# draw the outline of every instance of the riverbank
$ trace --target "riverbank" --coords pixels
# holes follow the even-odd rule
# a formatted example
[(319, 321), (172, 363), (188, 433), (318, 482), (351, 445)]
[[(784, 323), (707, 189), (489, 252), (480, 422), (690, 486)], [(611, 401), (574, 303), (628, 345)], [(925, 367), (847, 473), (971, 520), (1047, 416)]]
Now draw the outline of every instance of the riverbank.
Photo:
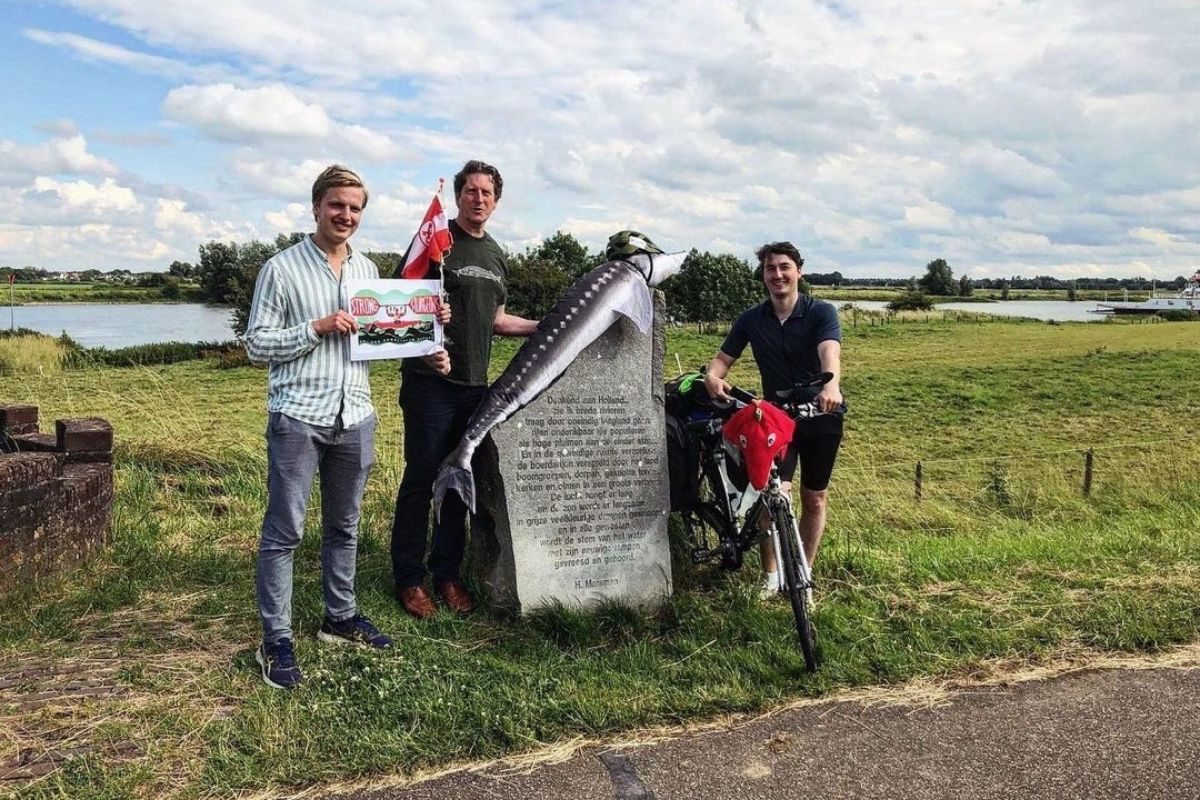
[[(39, 284), (19, 283), (12, 286), (15, 305), (71, 303), (201, 303), (205, 300), (199, 285), (183, 284), (172, 287), (142, 287), (95, 283)], [(1069, 289), (1010, 289), (1007, 295), (999, 289), (977, 289), (969, 296), (929, 296), (934, 303), (948, 302), (1057, 301), (1071, 300)], [(812, 286), (812, 296), (833, 302), (876, 301), (890, 302), (901, 297), (906, 292), (902, 287), (886, 288), (863, 286)], [(1126, 300), (1134, 302), (1148, 299), (1150, 291), (1094, 290), (1077, 290), (1074, 300), (1080, 302)], [(7, 305), (10, 297), (4, 292), (0, 305)]]
[(194, 284), (168, 284), (161, 286), (135, 286), (107, 283), (77, 283), (16, 283), (10, 286), (0, 284), (0, 305), (9, 305), (11, 299), (16, 306), (43, 304), (82, 303), (203, 303), (204, 298), (200, 287)]
[[(1072, 299), (1070, 289), (1010, 289), (1007, 293), (998, 289), (974, 289), (971, 295), (965, 297), (954, 295), (942, 296), (930, 294), (929, 299), (935, 303), (985, 303), (1015, 301), (1064, 301), (1093, 303), (1099, 301), (1127, 300), (1133, 302), (1145, 300), (1151, 296), (1152, 291), (1096, 290), (1077, 290)], [(844, 286), (813, 286), (812, 296), (840, 304), (845, 302), (864, 301), (879, 301), (890, 302), (900, 298), (907, 292), (903, 287), (890, 288)], [(1160, 295), (1168, 290), (1159, 289)]]
[[(407, 618), (391, 599), (387, 535), (401, 465), (396, 366), (376, 363), (371, 374), (380, 418), (377, 464), (366, 489), (359, 576), (360, 604), (399, 644), (391, 654), (327, 651), (311, 641), (321, 609), (317, 531), (311, 528), (298, 557), (295, 605), (301, 661), (310, 681), (291, 695), (264, 688), (252, 659), (258, 629), (253, 604), (253, 563), (264, 497), (264, 373), (199, 361), (163, 366), (0, 377), (0, 399), (39, 404), (43, 417), (104, 415), (116, 428), (117, 494), (112, 550), (72, 577), (0, 600), (0, 762), (22, 749), (49, 750), (64, 733), (90, 749), (23, 790), (29, 797), (147, 796), (206, 797), (383, 775), (529, 751), (552, 743), (765, 708), (851, 688), (973, 673), (1000, 662), (1034, 665), (1074, 652), (1149, 652), (1200, 639), (1200, 541), (1200, 442), (1177, 434), (1191, 427), (1200, 379), (1194, 367), (1200, 326), (921, 321), (845, 329), (845, 387), (851, 410), (831, 494), (830, 526), (816, 573), (822, 669), (804, 674), (787, 604), (756, 602), (753, 569), (729, 577), (675, 562), (676, 594), (660, 615), (612, 607), (590, 616), (555, 608), (521, 621), (482, 613), (465, 620), (442, 614), (425, 625)], [(722, 339), (678, 329), (669, 335), (667, 365), (705, 364)], [(1084, 452), (1095, 454), (1091, 495), (1083, 496)], [(756, 387), (748, 356), (735, 367), (734, 381)], [(90, 698), (54, 692), (73, 682), (98, 689)], [(499, 370), (515, 347), (504, 341), (492, 367)], [(916, 462), (923, 464), (922, 500), (915, 501)]]

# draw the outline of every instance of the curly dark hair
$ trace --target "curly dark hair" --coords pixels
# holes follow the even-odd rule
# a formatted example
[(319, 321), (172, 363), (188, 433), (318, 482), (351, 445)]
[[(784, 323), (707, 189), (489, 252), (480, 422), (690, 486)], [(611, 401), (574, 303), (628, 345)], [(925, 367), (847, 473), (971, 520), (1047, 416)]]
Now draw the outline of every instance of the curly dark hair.
[(756, 258), (757, 256), (760, 272), (765, 264), (766, 258), (771, 255), (782, 255), (790, 258), (796, 264), (797, 268), (801, 268), (804, 264), (804, 260), (796, 247), (789, 241), (784, 240), (765, 244), (756, 250)]
[(495, 197), (497, 201), (501, 198), (503, 186), (503, 180), (497, 168), (481, 160), (471, 160), (466, 162), (463, 168), (454, 176), (454, 189), (455, 199), (460, 196), (469, 174), (482, 174), (490, 176), (493, 182)]

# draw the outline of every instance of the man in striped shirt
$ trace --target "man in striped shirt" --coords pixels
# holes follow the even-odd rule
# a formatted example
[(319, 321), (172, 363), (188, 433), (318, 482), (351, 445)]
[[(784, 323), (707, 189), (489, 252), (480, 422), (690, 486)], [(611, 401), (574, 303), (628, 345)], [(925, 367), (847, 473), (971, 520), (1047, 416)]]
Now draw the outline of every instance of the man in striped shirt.
[(293, 555), (301, 540), (314, 473), (320, 473), (322, 509), (322, 578), (326, 616), (317, 635), (319, 641), (385, 648), (393, 643), (358, 611), (354, 588), (360, 508), (367, 475), (374, 460), (374, 435), (377, 422), (371, 399), (368, 362), (350, 362), (350, 337), (358, 330), (356, 319), (347, 312), (343, 281), (380, 277), (375, 263), (348, 245), (368, 201), (368, 191), (357, 174), (338, 164), (323, 170), (311, 189), (316, 232), (267, 261), (258, 275), (245, 337), (246, 348), (251, 361), (268, 364), (268, 502), (262, 528), (257, 567), (257, 597), (264, 638), (256, 655), (265, 683), (276, 688), (294, 688), (303, 678), (295, 660), (291, 624)]

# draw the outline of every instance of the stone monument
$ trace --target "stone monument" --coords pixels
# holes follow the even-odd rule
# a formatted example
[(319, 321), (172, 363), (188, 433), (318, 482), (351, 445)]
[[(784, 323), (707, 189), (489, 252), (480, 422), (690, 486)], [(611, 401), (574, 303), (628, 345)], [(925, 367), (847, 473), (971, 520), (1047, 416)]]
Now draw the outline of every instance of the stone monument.
[(662, 294), (655, 292), (655, 324), (651, 335), (643, 335), (633, 323), (623, 317), (581, 354), (556, 383), (526, 407), (493, 430), (472, 463), (479, 497), (472, 542), (476, 577), (494, 604), (524, 612), (552, 603), (588, 608), (609, 600), (635, 606), (655, 606), (670, 595), (672, 587), (668, 539), (669, 487), (666, 464), (662, 369), (664, 346)]

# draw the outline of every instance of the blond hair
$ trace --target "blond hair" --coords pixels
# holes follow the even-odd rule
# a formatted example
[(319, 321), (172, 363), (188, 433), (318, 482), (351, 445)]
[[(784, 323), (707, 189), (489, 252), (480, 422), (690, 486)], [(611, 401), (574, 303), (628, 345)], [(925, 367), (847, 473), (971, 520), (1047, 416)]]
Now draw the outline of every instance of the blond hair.
[(366, 207), (369, 197), (368, 190), (360, 176), (342, 164), (332, 164), (320, 173), (312, 187), (312, 202), (314, 206), (318, 205), (325, 194), (331, 189), (341, 187), (353, 187), (360, 188), (363, 193), (363, 207)]

